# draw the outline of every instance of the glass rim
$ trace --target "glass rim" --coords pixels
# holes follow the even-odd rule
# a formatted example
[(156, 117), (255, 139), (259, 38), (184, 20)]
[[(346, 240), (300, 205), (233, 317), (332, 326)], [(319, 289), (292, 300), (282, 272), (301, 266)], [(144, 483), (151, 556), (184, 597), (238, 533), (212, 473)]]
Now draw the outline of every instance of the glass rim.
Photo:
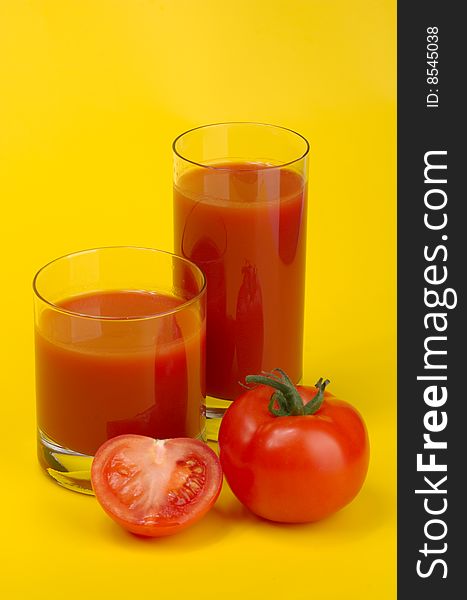
[[(149, 247), (125, 245), (118, 245), (114, 246), (103, 246), (90, 248), (76, 251), (65, 254), (53, 259), (41, 267), (36, 273), (32, 281), (32, 286), (35, 296), (51, 308), (58, 312), (77, 317), (100, 321), (123, 322), (146, 321), (178, 313), (199, 300), (206, 291), (207, 285), (206, 277), (201, 269), (193, 262), (177, 254), (164, 250)], [(66, 309), (47, 299), (39, 292), (37, 284), (39, 276), (50, 266), (59, 261), (73, 257), (103, 250), (115, 250), (117, 249), (125, 249), (149, 252), (174, 258), (188, 265), (201, 276), (201, 288), (197, 294), (174, 308), (154, 314), (148, 315), (121, 318), (117, 317), (92, 315)]]
[(296, 163), (304, 159), (309, 153), (310, 149), (310, 145), (307, 139), (300, 133), (290, 128), (269, 123), (250, 121), (227, 121), (202, 125), (188, 129), (177, 136), (172, 143), (172, 149), (175, 155), (181, 159), (189, 163), (202, 168), (220, 171), (231, 171), (230, 167), (210, 165), (192, 160), (184, 156), (178, 151), (176, 146), (178, 141), (183, 137), (188, 134), (195, 131), (208, 128), (231, 125), (248, 125), (275, 129), (285, 131), (291, 133), (300, 138), (305, 142), (305, 150), (298, 158), (275, 165), (262, 165), (260, 170), (275, 169), (279, 169)]

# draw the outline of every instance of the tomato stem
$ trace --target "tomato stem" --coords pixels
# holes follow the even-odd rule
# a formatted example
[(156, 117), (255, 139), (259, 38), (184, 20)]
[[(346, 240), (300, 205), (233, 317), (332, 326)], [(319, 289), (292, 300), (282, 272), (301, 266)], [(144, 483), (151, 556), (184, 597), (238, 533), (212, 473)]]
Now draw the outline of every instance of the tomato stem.
[(323, 402), (324, 398), (324, 393), (326, 386), (330, 383), (330, 379), (323, 380), (323, 378), (320, 378), (315, 385), (318, 391), (316, 395), (304, 406), (304, 414), (307, 415), (314, 414), (321, 406)]
[(264, 372), (259, 375), (249, 375), (244, 379), (248, 383), (252, 383), (269, 386), (276, 390), (271, 396), (268, 407), (269, 411), (275, 416), (287, 416), (310, 415), (315, 413), (320, 407), (324, 399), (324, 392), (326, 387), (330, 382), (322, 378), (316, 383), (317, 393), (305, 406), (297, 389), (285, 372), (278, 368), (270, 372)]

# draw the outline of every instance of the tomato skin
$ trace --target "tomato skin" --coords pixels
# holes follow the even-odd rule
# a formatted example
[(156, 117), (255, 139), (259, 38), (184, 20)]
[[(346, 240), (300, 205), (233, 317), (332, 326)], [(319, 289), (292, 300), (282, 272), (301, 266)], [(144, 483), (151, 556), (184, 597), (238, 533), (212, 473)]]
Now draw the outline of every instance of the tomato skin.
[(222, 487), (222, 470), (216, 454), (203, 442), (189, 438), (178, 438), (159, 440), (140, 435), (126, 434), (110, 439), (99, 448), (94, 458), (91, 470), (91, 479), (96, 498), (106, 513), (121, 526), (131, 532), (142, 536), (157, 537), (175, 534), (194, 524), (208, 512), (217, 499)]
[[(225, 477), (236, 497), (256, 515), (273, 521), (291, 523), (313, 522), (332, 514), (346, 505), (357, 495), (365, 480), (369, 461), (369, 443), (366, 428), (361, 416), (355, 408), (325, 391), (323, 403), (315, 414), (303, 416), (273, 416), (267, 409), (273, 390), (263, 384), (242, 394), (233, 402), (223, 417), (219, 433), (220, 458)], [(316, 395), (317, 389), (298, 386), (298, 391), (304, 404)]]

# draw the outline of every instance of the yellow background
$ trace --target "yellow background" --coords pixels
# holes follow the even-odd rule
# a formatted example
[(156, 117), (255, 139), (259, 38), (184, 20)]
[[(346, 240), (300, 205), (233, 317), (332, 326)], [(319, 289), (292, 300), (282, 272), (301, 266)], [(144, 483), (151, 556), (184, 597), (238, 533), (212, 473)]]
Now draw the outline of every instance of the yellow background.
[[(0, 0), (0, 125), (1, 361), (2, 527), (0, 593), (4, 598), (162, 598), (242, 598), (386, 599), (395, 597), (395, 14), (395, 0), (233, 0), (229, 3), (218, 0)], [(101, 245), (130, 244), (171, 249), (171, 140), (191, 126), (225, 120), (259, 120), (297, 129), (311, 141), (310, 197), (304, 380), (312, 384), (321, 375), (332, 379), (331, 391), (357, 406), (366, 418), (373, 446), (369, 477), (358, 499), (337, 515), (311, 526), (280, 526), (257, 520), (238, 504), (226, 487), (214, 510), (196, 527), (173, 539), (145, 541), (129, 536), (108, 520), (94, 499), (61, 489), (41, 474), (35, 458), (35, 436), (31, 280), (35, 271), (50, 259), (71, 251)]]

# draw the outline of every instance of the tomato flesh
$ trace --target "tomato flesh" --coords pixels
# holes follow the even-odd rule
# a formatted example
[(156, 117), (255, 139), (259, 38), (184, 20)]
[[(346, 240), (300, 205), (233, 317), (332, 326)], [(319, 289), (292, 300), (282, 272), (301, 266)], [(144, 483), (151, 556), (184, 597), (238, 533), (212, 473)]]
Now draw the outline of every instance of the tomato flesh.
[(150, 537), (170, 535), (184, 529), (199, 520), (211, 507), (219, 495), (222, 483), (222, 471), (216, 454), (203, 442), (187, 438), (160, 440), (138, 435), (123, 435), (112, 439), (103, 444), (94, 457), (91, 474), (93, 488), (97, 499), (109, 516), (126, 529), (134, 533)]

